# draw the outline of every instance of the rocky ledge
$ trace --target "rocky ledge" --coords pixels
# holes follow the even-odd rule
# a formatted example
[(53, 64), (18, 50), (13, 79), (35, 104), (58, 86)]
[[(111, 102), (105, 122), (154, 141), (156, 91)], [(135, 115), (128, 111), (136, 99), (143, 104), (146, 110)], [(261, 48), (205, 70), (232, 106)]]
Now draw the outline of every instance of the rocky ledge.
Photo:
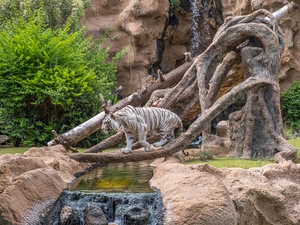
[(66, 188), (68, 183), (72, 182), (75, 178), (75, 174), (81, 173), (92, 166), (89, 164), (81, 164), (71, 159), (69, 155), (63, 146), (57, 145), (58, 146), (51, 147), (31, 148), (23, 154), (7, 154), (0, 156), (0, 224), (11, 225), (37, 224), (36, 221), (45, 208), (54, 203), (60, 195), (62, 191)]
[[(267, 165), (262, 167), (249, 169), (233, 168), (227, 168), (217, 169), (208, 165), (196, 165), (190, 166), (182, 164), (175, 158), (171, 157), (156, 164), (153, 177), (150, 182), (151, 186), (161, 192), (164, 209), (164, 225), (186, 224), (225, 225), (243, 224), (252, 225), (267, 225), (272, 224), (281, 225), (300, 224), (300, 165), (289, 161), (284, 163)], [(41, 212), (56, 201), (67, 185), (75, 179), (75, 174), (81, 173), (92, 166), (74, 161), (61, 145), (52, 147), (32, 148), (23, 154), (8, 154), (0, 156), (0, 224), (10, 225), (37, 224)]]
[(161, 191), (161, 193), (165, 210), (164, 215), (164, 225), (171, 225), (193, 224), (202, 225), (232, 225), (236, 224), (243, 225), (292, 225), (300, 224), (300, 165), (290, 161), (278, 164), (272, 164), (257, 168), (246, 169), (236, 168), (227, 168), (217, 169), (208, 165), (197, 165), (189, 166), (181, 164), (175, 159), (171, 158), (160, 164), (155, 170), (154, 176), (151, 181), (151, 186)]

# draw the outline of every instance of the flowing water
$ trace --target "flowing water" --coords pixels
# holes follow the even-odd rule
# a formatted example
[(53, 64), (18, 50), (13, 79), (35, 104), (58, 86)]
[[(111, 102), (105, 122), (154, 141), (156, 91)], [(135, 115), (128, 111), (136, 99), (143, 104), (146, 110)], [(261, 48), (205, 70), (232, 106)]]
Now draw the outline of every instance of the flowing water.
[(194, 57), (200, 54), (207, 48), (211, 41), (213, 35), (210, 30), (208, 11), (209, 5), (209, 1), (207, 0), (191, 0), (192, 21), (191, 28), (191, 33), (192, 33), (190, 50), (192, 54), (193, 58)]
[(45, 225), (49, 224), (54, 225), (84, 225), (89, 224), (92, 219), (99, 220), (102, 218), (108, 222), (112, 222), (121, 225), (130, 225), (134, 224), (149, 225), (163, 225), (163, 209), (162, 200), (159, 192), (154, 192), (149, 185), (149, 181), (153, 175), (153, 171), (149, 164), (153, 161), (143, 161), (141, 162), (119, 163), (109, 164), (103, 167), (99, 167), (78, 178), (69, 188), (69, 190), (64, 190), (54, 206), (47, 209), (47, 213), (41, 219), (41, 224)]
[(94, 221), (99, 221), (104, 219), (106, 224), (110, 222), (120, 225), (163, 225), (163, 209), (162, 202), (159, 192), (149, 193), (87, 193), (75, 191), (70, 191), (64, 190), (57, 202), (47, 215), (42, 220), (42, 225), (79, 225), (94, 224), (87, 221)]
[(200, 37), (200, 33), (198, 30), (198, 25), (200, 21), (200, 14), (197, 5), (197, 1), (199, 0), (191, 0), (192, 19), (191, 30), (192, 34), (191, 43), (191, 51), (193, 56), (196, 56), (197, 54), (197, 50), (199, 49)]

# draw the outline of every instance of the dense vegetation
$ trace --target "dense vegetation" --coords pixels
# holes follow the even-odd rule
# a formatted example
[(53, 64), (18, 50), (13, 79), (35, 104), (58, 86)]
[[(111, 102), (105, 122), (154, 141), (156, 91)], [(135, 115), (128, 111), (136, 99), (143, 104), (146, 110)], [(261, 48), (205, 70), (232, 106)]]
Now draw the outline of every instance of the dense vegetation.
[[(70, 18), (65, 20), (65, 24), (49, 24), (47, 13), (43, 7), (33, 11), (28, 5), (21, 13), (17, 13), (15, 6), (12, 7), (12, 18), (8, 14), (1, 18), (0, 33), (0, 120), (1, 132), (10, 136), (15, 146), (22, 145), (44, 145), (53, 138), (51, 130), (55, 130), (60, 134), (87, 120), (99, 112), (101, 108), (98, 94), (102, 93), (107, 99), (115, 85), (116, 64), (124, 52), (119, 53), (109, 61), (109, 48), (103, 49), (100, 41), (94, 44), (91, 38), (85, 38), (84, 29), (79, 27), (79, 21), (70, 13)], [(84, 140), (81, 145), (91, 146), (101, 140), (101, 133), (97, 133)]]
[(291, 85), (290, 89), (286, 91), (281, 93), (282, 107), (285, 120), (286, 123), (291, 130), (292, 135), (295, 136), (299, 136), (300, 134), (300, 82), (298, 82), (294, 81)]
[(83, 17), (85, 12), (85, 8), (90, 7), (90, 0), (34, 0), (36, 1), (28, 0), (0, 0), (0, 14), (2, 18), (6, 20), (13, 18), (17, 16), (22, 16), (23, 18), (27, 18), (31, 16), (31, 12), (37, 10), (42, 10), (43, 14), (43, 18), (46, 26), (50, 27), (54, 29), (61, 27), (63, 27), (70, 18), (74, 21), (79, 19)]

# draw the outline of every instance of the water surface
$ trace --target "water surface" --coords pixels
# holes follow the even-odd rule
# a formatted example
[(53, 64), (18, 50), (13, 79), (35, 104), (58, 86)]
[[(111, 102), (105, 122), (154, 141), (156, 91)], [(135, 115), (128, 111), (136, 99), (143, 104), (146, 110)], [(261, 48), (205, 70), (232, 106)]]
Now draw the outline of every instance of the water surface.
[(93, 192), (118, 193), (148, 193), (155, 192), (150, 188), (149, 181), (153, 175), (153, 170), (150, 166), (151, 160), (138, 162), (116, 163), (111, 163), (103, 167), (99, 167), (94, 169), (86, 174), (78, 178), (76, 181), (69, 189), (74, 191)]

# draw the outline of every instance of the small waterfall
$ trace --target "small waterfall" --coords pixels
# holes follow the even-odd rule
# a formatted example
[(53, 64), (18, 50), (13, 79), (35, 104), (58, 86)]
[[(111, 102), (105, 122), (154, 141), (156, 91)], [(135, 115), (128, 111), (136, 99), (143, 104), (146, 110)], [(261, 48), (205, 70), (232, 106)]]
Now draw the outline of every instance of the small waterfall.
[(87, 193), (64, 190), (55, 204), (41, 220), (41, 225), (70, 225), (68, 224), (77, 225), (96, 224), (92, 222), (97, 220), (97, 224), (107, 224), (111, 222), (121, 225), (130, 225), (134, 224), (149, 225), (163, 225), (163, 209), (161, 197), (159, 192), (151, 193), (141, 193), (137, 194), (125, 193)]
[(193, 56), (196, 56), (197, 54), (197, 50), (199, 49), (200, 35), (199, 30), (198, 32), (198, 27), (200, 20), (200, 14), (197, 5), (197, 1), (199, 0), (191, 0), (192, 19), (191, 32), (192, 32), (191, 45), (191, 52)]
[(72, 184), (68, 188), (68, 190), (64, 190), (58, 200), (41, 213), (43, 216), (36, 225), (73, 225), (106, 224), (113, 223), (119, 225), (163, 225), (163, 211), (162, 200), (159, 192), (154, 192), (149, 185), (149, 181), (153, 175), (153, 170), (150, 166), (151, 160), (147, 161), (123, 163), (112, 163), (102, 167), (98, 167), (81, 176)]
[(201, 2), (198, 0), (190, 0), (191, 2), (192, 20), (191, 29), (191, 33), (192, 33), (190, 50), (191, 52), (193, 57), (194, 57), (202, 53), (208, 46), (211, 40), (212, 36), (212, 35), (209, 28), (209, 17), (208, 13), (209, 3), (207, 0), (201, 0)]

